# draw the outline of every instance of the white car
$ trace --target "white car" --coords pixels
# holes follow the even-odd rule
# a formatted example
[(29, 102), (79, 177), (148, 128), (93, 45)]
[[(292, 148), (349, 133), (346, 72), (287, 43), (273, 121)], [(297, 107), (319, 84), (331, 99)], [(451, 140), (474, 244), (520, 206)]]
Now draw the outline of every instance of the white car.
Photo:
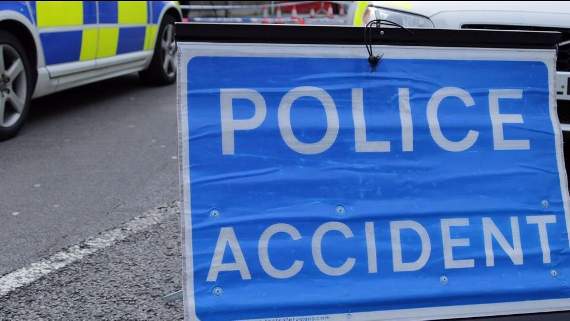
[(559, 117), (566, 135), (570, 134), (570, 108), (567, 112), (564, 107), (566, 101), (570, 101), (570, 2), (538, 1), (507, 2), (503, 1), (494, 2), (462, 1), (372, 1), (368, 3), (368, 11), (364, 13), (363, 24), (372, 19), (384, 19), (398, 23), (408, 28), (466, 29), (521, 30), (544, 31), (559, 31), (564, 35), (558, 51), (556, 91), (559, 104)]

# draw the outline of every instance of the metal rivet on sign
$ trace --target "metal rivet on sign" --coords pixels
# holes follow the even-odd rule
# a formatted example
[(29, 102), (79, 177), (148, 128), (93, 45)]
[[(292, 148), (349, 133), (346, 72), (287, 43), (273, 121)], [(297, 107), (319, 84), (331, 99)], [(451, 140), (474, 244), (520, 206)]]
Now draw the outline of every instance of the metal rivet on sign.
[(336, 208), (336, 212), (339, 214), (344, 214), (345, 212), (346, 211), (344, 206), (340, 205), (339, 204)]
[(210, 216), (213, 217), (218, 217), (220, 214), (219, 210), (215, 209), (212, 209), (210, 212)]
[(446, 285), (448, 283), (448, 279), (447, 276), (444, 275), (440, 277), (440, 282), (442, 285)]
[(554, 269), (550, 271), (550, 275), (553, 277), (557, 277), (558, 275), (558, 274), (557, 270), (554, 270)]
[(221, 296), (223, 294), (223, 290), (222, 288), (217, 286), (213, 288), (212, 293), (217, 296)]
[(545, 208), (545, 209), (549, 207), (549, 203), (548, 200), (542, 200), (542, 201), (541, 203), (543, 208)]

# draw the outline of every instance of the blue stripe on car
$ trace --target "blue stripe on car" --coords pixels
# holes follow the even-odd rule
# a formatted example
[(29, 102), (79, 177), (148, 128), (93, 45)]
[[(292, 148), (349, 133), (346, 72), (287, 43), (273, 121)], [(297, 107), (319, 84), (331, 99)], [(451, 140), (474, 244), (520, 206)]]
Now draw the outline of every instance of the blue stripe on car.
[(144, 46), (145, 32), (145, 27), (121, 27), (119, 30), (119, 37), (117, 50), (117, 54), (139, 51), (143, 50)]
[(50, 32), (40, 34), (40, 38), (44, 51), (45, 60), (47, 65), (78, 61), (80, 57), (82, 38), (82, 30), (74, 30), (76, 31)]
[(83, 23), (86, 24), (96, 24), (97, 22), (97, 5), (95, 1), (83, 1)]
[(99, 14), (100, 20), (99, 22), (103, 24), (114, 24), (118, 23), (118, 5), (117, 1), (99, 1)]

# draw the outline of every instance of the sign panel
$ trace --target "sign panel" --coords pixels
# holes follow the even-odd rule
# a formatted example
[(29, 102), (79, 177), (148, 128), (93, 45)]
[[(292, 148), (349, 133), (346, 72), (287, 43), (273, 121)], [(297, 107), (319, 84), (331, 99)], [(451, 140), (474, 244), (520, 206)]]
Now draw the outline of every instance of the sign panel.
[(214, 320), (274, 319), (279, 320), (424, 320), (570, 309), (570, 263), (568, 231), (568, 192), (553, 90), (554, 50), (405, 47), (388, 46), (378, 47), (384, 55), (380, 65), (372, 71), (361, 46), (181, 43), (179, 86), (182, 183), (184, 187), (186, 310), (189, 319)]

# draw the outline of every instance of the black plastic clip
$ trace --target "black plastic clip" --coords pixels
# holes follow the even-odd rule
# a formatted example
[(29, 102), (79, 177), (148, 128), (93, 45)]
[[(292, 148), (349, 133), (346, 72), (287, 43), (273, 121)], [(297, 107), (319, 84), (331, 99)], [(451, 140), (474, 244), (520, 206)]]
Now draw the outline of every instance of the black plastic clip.
[(368, 53), (368, 62), (374, 71), (378, 65), (381, 61), (384, 55), (385, 54), (374, 54), (373, 47), (374, 38), (374, 34), (377, 30), (379, 36), (377, 37), (380, 41), (384, 34), (383, 26), (393, 27), (397, 27), (402, 29), (413, 35), (412, 31), (397, 23), (387, 20), (380, 19), (376, 19), (368, 22), (364, 29), (364, 41), (366, 49)]
[(374, 68), (378, 65), (382, 58), (384, 54), (379, 54), (381, 55), (369, 55), (368, 60), (371, 67)]

